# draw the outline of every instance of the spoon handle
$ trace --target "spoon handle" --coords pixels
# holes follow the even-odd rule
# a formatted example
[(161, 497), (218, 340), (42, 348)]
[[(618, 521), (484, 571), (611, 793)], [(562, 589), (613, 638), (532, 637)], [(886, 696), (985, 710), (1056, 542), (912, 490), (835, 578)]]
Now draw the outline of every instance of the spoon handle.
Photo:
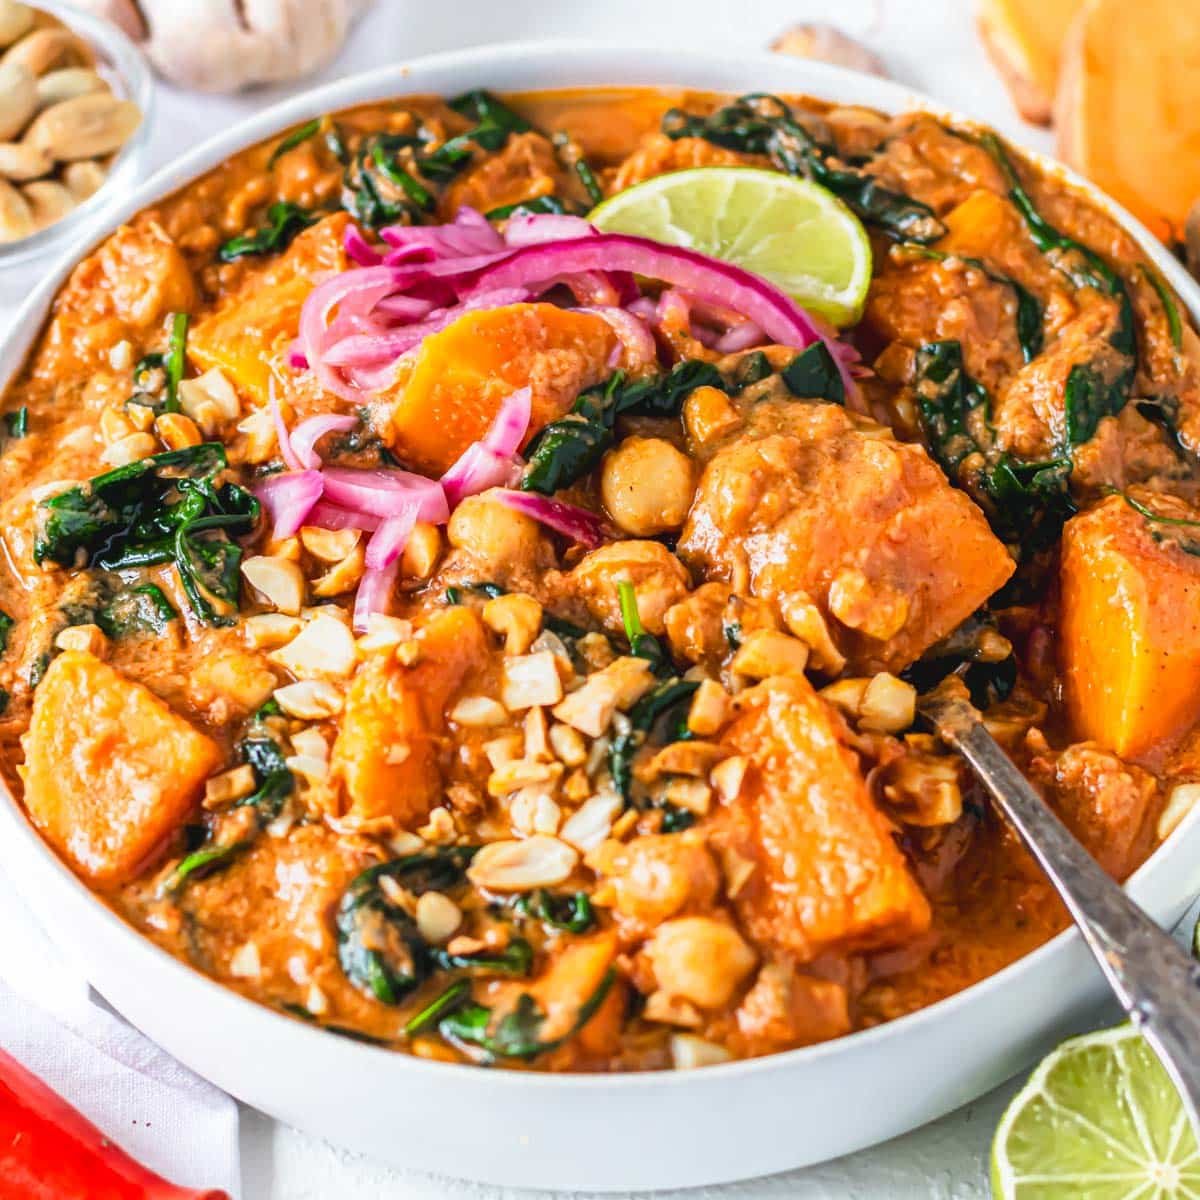
[(1179, 1092), (1196, 1134), (1200, 1141), (1200, 964), (1154, 923), (1098, 865), (1032, 787), (967, 704), (948, 703), (927, 712), (942, 738), (962, 754), (1058, 891), (1123, 1008), (1151, 1044)]

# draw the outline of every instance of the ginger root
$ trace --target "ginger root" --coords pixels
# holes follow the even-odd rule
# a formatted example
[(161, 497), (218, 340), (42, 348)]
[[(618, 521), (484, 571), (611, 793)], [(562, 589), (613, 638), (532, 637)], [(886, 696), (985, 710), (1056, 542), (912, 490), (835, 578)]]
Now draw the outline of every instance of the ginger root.
[(77, 0), (79, 6), (115, 23), (140, 44), (159, 73), (172, 82), (189, 89), (212, 92), (230, 92), (255, 85), (275, 83), (300, 77), (322, 67), (340, 48), (352, 23), (370, 0)]

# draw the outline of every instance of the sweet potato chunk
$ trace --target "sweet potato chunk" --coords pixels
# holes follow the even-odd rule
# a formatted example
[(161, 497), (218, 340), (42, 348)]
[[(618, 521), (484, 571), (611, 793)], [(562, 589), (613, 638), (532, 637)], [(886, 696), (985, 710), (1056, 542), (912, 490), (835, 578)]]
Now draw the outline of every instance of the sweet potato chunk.
[[(1195, 5), (1171, 0), (1152, 0), (1134, 5), (1117, 0), (1095, 0), (1083, 6), (1065, 41), (1055, 115), (1058, 156), (1095, 182), (1146, 223), (1155, 234), (1167, 242), (1181, 232), (1190, 206), (1200, 194), (1200, 84), (1195, 67), (1200, 58), (1200, 23)], [(1042, 12), (1041, 0), (1031, 0)]]
[(418, 635), (419, 659), (407, 668), (390, 656), (379, 656), (365, 665), (351, 683), (340, 731), (332, 753), (332, 774), (343, 781), (351, 816), (364, 822), (381, 821), (408, 828), (424, 819), (442, 791), (437, 759), (438, 741), (445, 733), (445, 709), (470, 670), (484, 659), (488, 649), (482, 624), (473, 610), (454, 607), (435, 617)]
[(951, 487), (922, 447), (897, 442), (882, 430), (834, 405), (763, 401), (751, 411), (746, 432), (720, 449), (704, 469), (678, 548), (680, 556), (706, 578), (730, 581), (736, 590), (771, 600), (805, 591), (830, 619), (832, 635), (855, 669), (902, 669), (966, 618), (1009, 578), (1015, 566), (971, 500)]
[(187, 348), (190, 359), (202, 370), (219, 367), (239, 393), (260, 405), (266, 404), (273, 367), (282, 369), (286, 348), (297, 335), (302, 304), (322, 276), (347, 268), (342, 236), (348, 217), (343, 212), (326, 218), (299, 235), (285, 253), (265, 267), (251, 270), (239, 288), (215, 311), (194, 326), (189, 335)]
[(25, 804), (35, 824), (81, 875), (94, 884), (119, 885), (134, 877), (157, 846), (184, 819), (204, 781), (222, 760), (219, 748), (143, 686), (128, 679), (96, 657), (84, 651), (66, 651), (53, 660), (35, 694), (31, 725), (25, 741)]
[(1117, 756), (1086, 742), (1067, 747), (1061, 754), (1035, 758), (1030, 765), (1030, 777), (1045, 789), (1050, 803), (1100, 865), (1116, 879), (1124, 879), (1146, 855), (1153, 830), (1147, 821), (1158, 790), (1154, 777), (1141, 768), (1123, 763)]
[(1050, 124), (1059, 68), (1060, 51), (1070, 23), (1083, 4), (1083, 0), (979, 0), (978, 19), (985, 46), (1006, 84), (1017, 109), (1026, 120), (1043, 125)]
[(928, 929), (931, 910), (893, 839), (889, 823), (872, 802), (851, 751), (842, 743), (839, 719), (802, 676), (770, 679), (739, 698), (741, 713), (727, 731), (723, 742), (736, 753), (749, 757), (751, 764), (736, 798), (717, 815), (714, 840), (722, 843), (732, 863), (753, 865), (733, 899), (744, 930), (766, 955), (792, 955), (803, 963), (825, 953), (894, 945)]
[(472, 442), (483, 436), (497, 412), (501, 400), (519, 387), (532, 387), (531, 434), (567, 411), (580, 391), (604, 378), (617, 343), (615, 335), (603, 318), (539, 303), (514, 305), (466, 314), (441, 332), (425, 339), (411, 374), (404, 383), (393, 412), (394, 449), (401, 458), (418, 469), (435, 475), (444, 472)]
[(144, 221), (120, 227), (75, 268), (55, 303), (45, 344), (38, 356), (37, 371), (60, 380), (65, 370), (108, 368), (108, 351), (122, 339), (139, 339), (174, 312), (189, 312), (196, 303), (196, 286), (186, 261), (174, 242), (154, 222)]
[[(1149, 521), (1120, 496), (1111, 496), (1068, 523), (1064, 531), (1061, 576), (1060, 648), (1067, 706), (1075, 735), (1096, 742), (1124, 758), (1136, 759), (1184, 734), (1200, 717), (1200, 559), (1171, 544), (1170, 535), (1189, 532), (1185, 528)], [(1158, 498), (1155, 510), (1188, 519), (1199, 517), (1187, 505)]]

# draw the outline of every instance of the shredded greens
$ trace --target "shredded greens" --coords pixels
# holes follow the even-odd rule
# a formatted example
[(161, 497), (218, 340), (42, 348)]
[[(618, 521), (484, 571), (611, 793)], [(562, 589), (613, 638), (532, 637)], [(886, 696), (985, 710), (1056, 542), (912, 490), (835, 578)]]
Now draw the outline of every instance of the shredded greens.
[(229, 535), (248, 532), (259, 519), (259, 502), (238, 484), (215, 482), (227, 464), (223, 445), (213, 442), (162, 453), (115, 469), (39, 503), (39, 524), (34, 546), (35, 562), (51, 561), (67, 567), (90, 566), (109, 571), (173, 562), (195, 618), (217, 626), (230, 623), (237, 608), (241, 549)]
[(672, 139), (688, 137), (701, 138), (728, 149), (746, 154), (767, 156), (776, 167), (789, 174), (808, 177), (841, 198), (861, 219), (893, 237), (921, 244), (931, 243), (944, 234), (946, 229), (929, 206), (884, 186), (860, 164), (841, 161), (834, 146), (821, 143), (795, 116), (790, 106), (778, 97), (760, 92), (745, 95), (707, 116), (699, 116), (671, 108), (663, 117), (662, 132)]
[(318, 215), (302, 208), (291, 201), (276, 201), (266, 211), (267, 224), (253, 233), (233, 237), (220, 246), (217, 256), (220, 262), (230, 263), (244, 257), (279, 253), (287, 248), (298, 234), (318, 220)]

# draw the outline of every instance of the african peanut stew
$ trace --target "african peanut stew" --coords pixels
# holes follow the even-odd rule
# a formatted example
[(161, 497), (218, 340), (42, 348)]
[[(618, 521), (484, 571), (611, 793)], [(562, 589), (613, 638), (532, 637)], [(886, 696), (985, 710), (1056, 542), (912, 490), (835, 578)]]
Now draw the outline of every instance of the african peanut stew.
[[(1177, 823), (1200, 786), (1200, 472), (1200, 341), (1167, 283), (1114, 219), (984, 130), (803, 100), (601, 89), (507, 97), (411, 98), (324, 117), (236, 156), (122, 226), (75, 268), (4, 404), (0, 464), (3, 743), (5, 775), (43, 837), (104, 902), (157, 944), (243, 995), (331, 1031), (433, 1058), (564, 1072), (696, 1066), (801, 1047), (895, 1018), (970, 985), (1042, 943), (1065, 923), (1049, 887), (950, 754), (915, 722), (915, 697), (947, 680), (968, 692), (990, 728), (1105, 869), (1124, 878)], [(862, 318), (837, 331), (765, 280), (717, 257), (588, 224), (595, 203), (664, 172), (752, 166), (814, 181), (845, 203), (868, 231), (874, 268)]]

